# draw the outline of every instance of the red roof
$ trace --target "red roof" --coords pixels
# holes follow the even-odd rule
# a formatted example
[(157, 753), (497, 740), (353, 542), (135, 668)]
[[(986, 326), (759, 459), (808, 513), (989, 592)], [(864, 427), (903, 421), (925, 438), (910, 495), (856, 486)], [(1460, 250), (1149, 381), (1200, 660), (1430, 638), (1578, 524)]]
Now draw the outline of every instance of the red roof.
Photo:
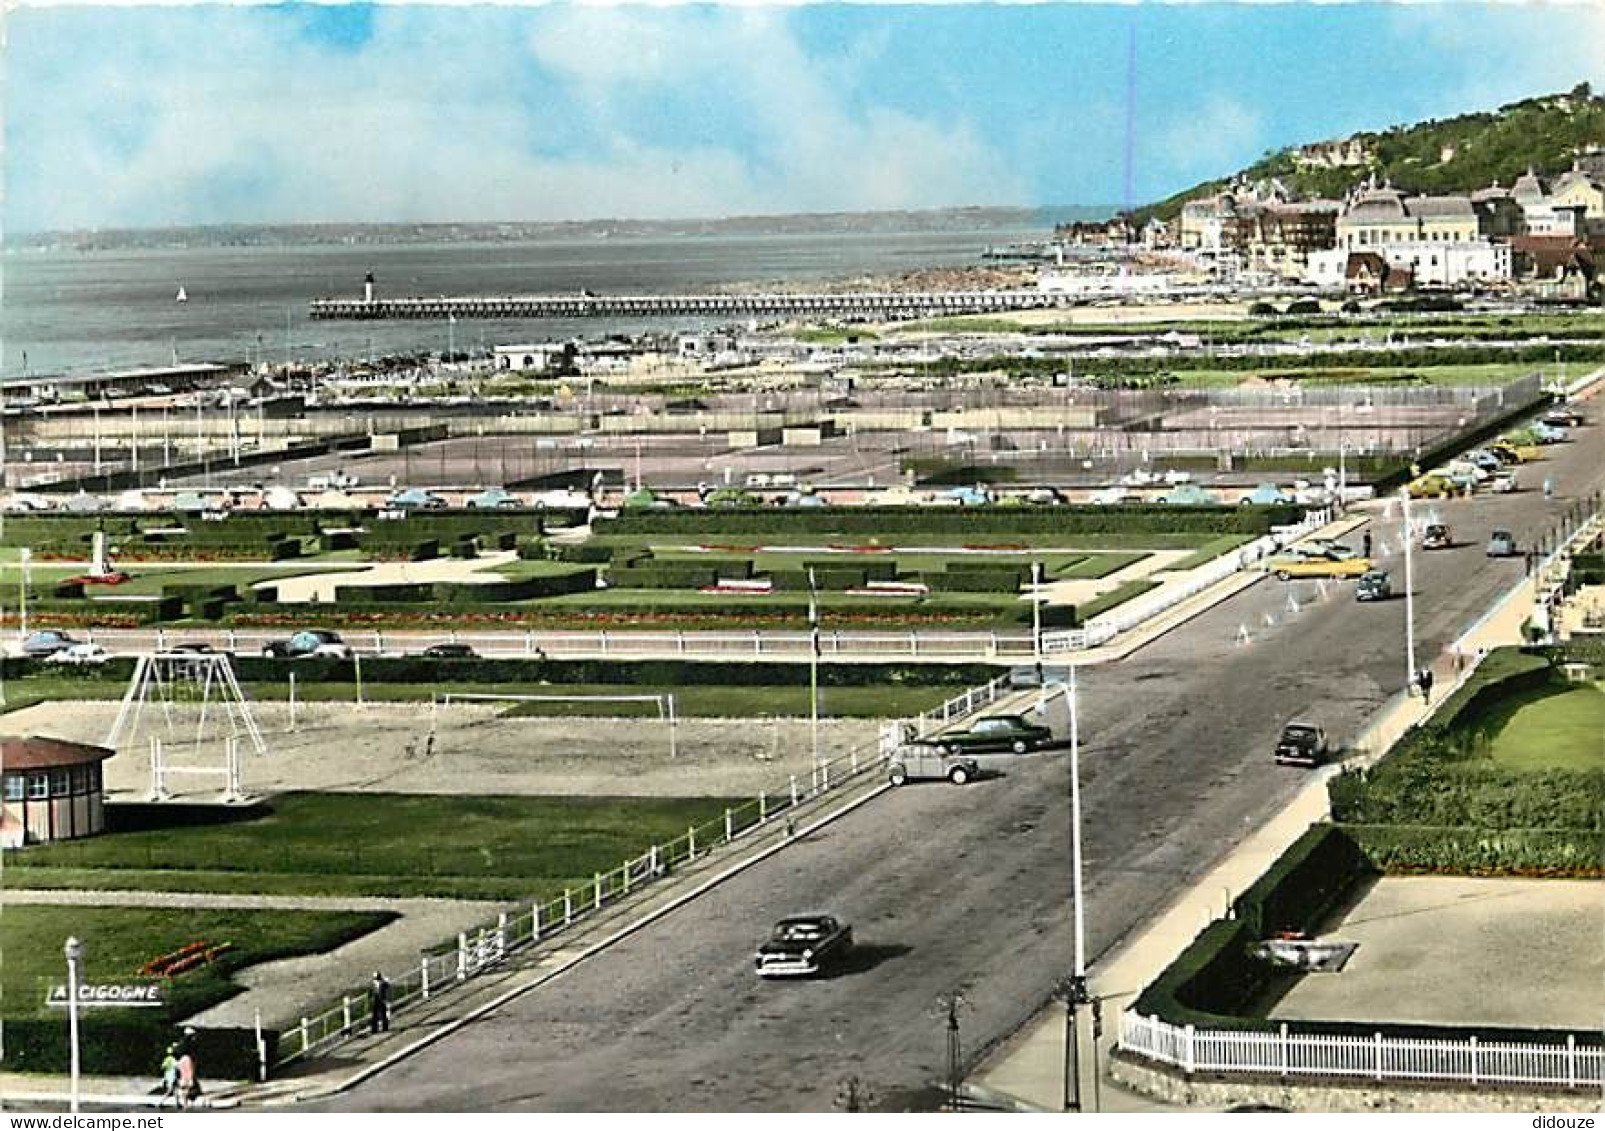
[(25, 738), (10, 737), (0, 738), (0, 768), (6, 771), (54, 768), (101, 762), (115, 754), (114, 750), (104, 747), (45, 737), (30, 736)]

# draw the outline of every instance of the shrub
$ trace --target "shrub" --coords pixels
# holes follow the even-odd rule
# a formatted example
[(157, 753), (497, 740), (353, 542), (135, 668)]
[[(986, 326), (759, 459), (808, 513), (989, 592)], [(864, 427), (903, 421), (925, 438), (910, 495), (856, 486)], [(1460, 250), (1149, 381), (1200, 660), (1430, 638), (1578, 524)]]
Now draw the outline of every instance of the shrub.
[[(177, 1026), (157, 1018), (99, 1016), (116, 1010), (98, 1010), (90, 1023), (81, 1025), (79, 1043), (82, 1071), (93, 1074), (150, 1077), (156, 1070), (167, 1046), (178, 1038)], [(68, 1028), (60, 1018), (37, 1019), (8, 1017), (5, 1021), (5, 1054), (8, 1071), (61, 1074), (69, 1069)], [(196, 1062), (203, 1075), (203, 1086), (211, 1080), (256, 1079), (258, 1067), (254, 1030), (248, 1028), (199, 1028), (193, 1039)], [(263, 1029), (270, 1064), (274, 1059), (280, 1035), (276, 1030)]]

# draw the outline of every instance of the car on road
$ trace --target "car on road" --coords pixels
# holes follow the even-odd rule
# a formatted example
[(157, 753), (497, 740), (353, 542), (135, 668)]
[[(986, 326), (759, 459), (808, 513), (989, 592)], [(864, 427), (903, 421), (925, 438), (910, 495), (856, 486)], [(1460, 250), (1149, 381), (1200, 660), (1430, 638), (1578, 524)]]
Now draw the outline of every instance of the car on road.
[(1327, 759), (1331, 752), (1329, 741), (1323, 728), (1315, 723), (1300, 721), (1291, 721), (1284, 726), (1275, 748), (1275, 762), (1279, 764), (1311, 767), (1319, 765)]
[(1299, 578), (1343, 578), (1358, 577), (1369, 571), (1373, 564), (1370, 559), (1358, 556), (1339, 558), (1318, 551), (1291, 549), (1269, 561), (1266, 569), (1283, 582)]
[(453, 642), (451, 643), (440, 643), (428, 646), (420, 654), (423, 658), (432, 659), (473, 659), (479, 656), (472, 647), (466, 644)]
[(1010, 751), (1017, 754), (1024, 754), (1051, 743), (1053, 739), (1051, 730), (1045, 726), (1033, 723), (1021, 715), (1000, 715), (987, 716), (979, 719), (966, 730), (946, 732), (936, 736), (935, 742), (951, 757), (959, 754)]
[(17, 646), (21, 655), (28, 658), (41, 659), (46, 658), (77, 643), (69, 634), (56, 630), (40, 630), (27, 635)]
[(1453, 548), (1454, 544), (1451, 528), (1445, 523), (1429, 523), (1425, 528), (1422, 540), (1422, 549), (1429, 550)]
[(449, 505), (446, 499), (423, 488), (410, 488), (393, 493), (386, 499), (386, 508), (405, 510), (417, 509), (426, 510), (445, 509)]
[(518, 497), (502, 488), (497, 487), (487, 489), (466, 499), (466, 506), (471, 509), (516, 509), (524, 505)]
[(1494, 473), (1489, 483), (1490, 490), (1496, 493), (1513, 493), (1519, 489), (1519, 479), (1517, 471), (1512, 468)]
[(1497, 472), (1503, 466), (1501, 460), (1491, 452), (1484, 449), (1473, 449), (1464, 454), (1463, 459), (1491, 474)]
[(1553, 427), (1568, 428), (1581, 426), (1584, 422), (1582, 414), (1575, 409), (1567, 407), (1557, 406), (1546, 411), (1540, 418), (1540, 422)]
[(1517, 556), (1518, 550), (1516, 539), (1510, 531), (1502, 529), (1496, 529), (1491, 534), (1486, 551), (1486, 556), (1492, 558), (1505, 558)]
[(1356, 583), (1355, 600), (1363, 602), (1389, 599), (1392, 595), (1390, 574), (1385, 570), (1373, 569), (1359, 577)]
[(755, 956), (755, 968), (759, 977), (803, 977), (815, 975), (845, 959), (852, 951), (854, 943), (851, 926), (832, 915), (810, 914), (784, 918), (776, 923), (767, 940), (760, 945)]
[(974, 758), (949, 754), (937, 743), (917, 742), (903, 745), (897, 748), (888, 761), (887, 773), (888, 781), (896, 787), (911, 781), (932, 780), (947, 780), (956, 785), (964, 785), (980, 776), (979, 765)]
[(44, 663), (74, 666), (96, 666), (106, 663), (112, 658), (105, 648), (99, 644), (83, 642), (71, 644), (44, 657)]
[(1531, 425), (1530, 432), (1534, 439), (1540, 444), (1553, 444), (1565, 442), (1568, 437), (1565, 429), (1555, 425), (1550, 425), (1541, 421)]
[(1457, 486), (1452, 478), (1447, 475), (1434, 472), (1419, 477), (1411, 481), (1408, 486), (1408, 492), (1412, 498), (1437, 498), (1448, 497), (1455, 494)]
[(282, 641), (271, 641), (263, 647), (263, 655), (268, 657), (297, 659), (318, 658), (351, 659), (353, 652), (337, 633), (327, 630), (303, 630)]

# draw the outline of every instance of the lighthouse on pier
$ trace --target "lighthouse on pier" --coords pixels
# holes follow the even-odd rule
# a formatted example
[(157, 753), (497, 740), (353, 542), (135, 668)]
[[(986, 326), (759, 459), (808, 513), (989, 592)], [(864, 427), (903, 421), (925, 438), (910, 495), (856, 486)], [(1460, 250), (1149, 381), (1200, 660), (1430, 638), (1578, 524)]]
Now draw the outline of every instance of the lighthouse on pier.
[(374, 275), (371, 271), (366, 274), (364, 285), (364, 302), (371, 305), (374, 301), (375, 295), (375, 279)]

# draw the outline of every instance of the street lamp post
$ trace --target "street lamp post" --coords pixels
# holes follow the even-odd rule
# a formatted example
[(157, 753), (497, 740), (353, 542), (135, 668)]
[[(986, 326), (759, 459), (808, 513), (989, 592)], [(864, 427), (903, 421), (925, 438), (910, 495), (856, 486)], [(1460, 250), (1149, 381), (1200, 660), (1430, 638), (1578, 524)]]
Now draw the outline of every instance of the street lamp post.
[(75, 937), (68, 937), (63, 948), (67, 966), (70, 1063), (70, 1112), (77, 1115), (80, 1108), (80, 1050), (78, 1016), (78, 993), (80, 968), (84, 953), (84, 944)]
[(1066, 691), (1069, 709), (1070, 741), (1070, 816), (1073, 912), (1073, 971), (1060, 981), (1058, 989), (1066, 1010), (1063, 1111), (1082, 1111), (1079, 1024), (1080, 1008), (1091, 1000), (1087, 989), (1081, 831), (1081, 804), (1079, 778), (1079, 729), (1077, 685), (1077, 665), (1071, 663)]
[(813, 784), (816, 791), (819, 787), (820, 765), (820, 749), (818, 695), (818, 669), (821, 645), (815, 572), (811, 567), (808, 571), (810, 639), (810, 707), (812, 764)]
[(1033, 656), (1039, 696), (1045, 696), (1046, 692), (1044, 676), (1042, 640), (1041, 605), (1042, 567), (1041, 561), (1033, 561), (1032, 566), (1032, 630)]
[(1408, 487), (1403, 487), (1401, 493), (1403, 522), (1402, 534), (1405, 568), (1406, 651), (1407, 669), (1406, 692), (1414, 683), (1417, 674), (1413, 617), (1413, 557), (1412, 550), (1413, 532), (1410, 508), (1411, 499)]

